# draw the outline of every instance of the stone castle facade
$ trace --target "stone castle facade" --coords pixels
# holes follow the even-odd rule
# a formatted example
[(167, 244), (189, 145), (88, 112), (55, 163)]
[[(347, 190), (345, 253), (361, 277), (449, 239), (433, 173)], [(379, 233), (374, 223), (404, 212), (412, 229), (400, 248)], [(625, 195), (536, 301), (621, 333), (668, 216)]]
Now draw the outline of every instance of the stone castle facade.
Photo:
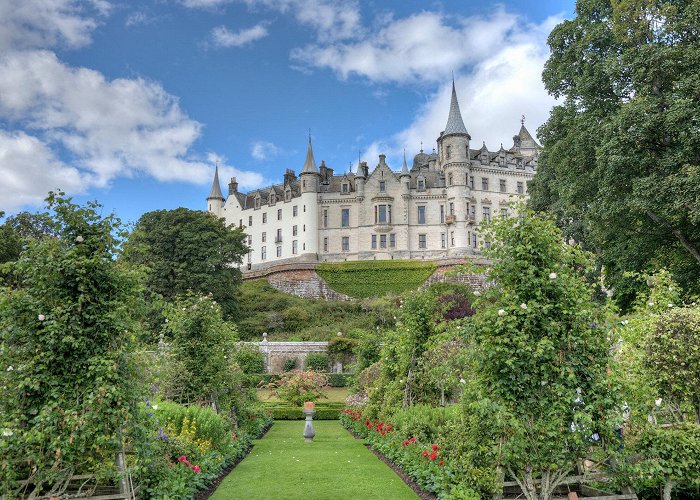
[(234, 176), (228, 186), (228, 199), (222, 195), (217, 172), (207, 201), (209, 212), (225, 219), (227, 224), (235, 224), (245, 228), (249, 250), (241, 270), (257, 271), (281, 263), (385, 259), (446, 259), (480, 255), (479, 224), (491, 217), (509, 215), (514, 199), (527, 196), (527, 183), (535, 175), (540, 147), (522, 124), (511, 148), (492, 152), (484, 145), (479, 149), (470, 148), (470, 136), (464, 124), (453, 83), (451, 103), (446, 127), (437, 140), (437, 150), (429, 154), (421, 151), (414, 157), (410, 169), (405, 158), (400, 171), (391, 170), (382, 154), (372, 172), (365, 161), (358, 164), (357, 172), (337, 174), (322, 161), (320, 167), (316, 165), (310, 139), (306, 158), (298, 177), (292, 170), (286, 170), (283, 183), (247, 193), (240, 192)]

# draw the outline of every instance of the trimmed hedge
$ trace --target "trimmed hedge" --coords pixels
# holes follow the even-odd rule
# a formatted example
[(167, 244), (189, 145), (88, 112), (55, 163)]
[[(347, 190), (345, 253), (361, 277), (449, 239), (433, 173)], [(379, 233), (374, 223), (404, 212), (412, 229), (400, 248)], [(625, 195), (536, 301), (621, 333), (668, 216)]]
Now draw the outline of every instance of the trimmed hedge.
[(398, 295), (406, 291), (418, 288), (436, 271), (437, 265), (431, 262), (408, 261), (402, 260), (390, 260), (388, 261), (359, 261), (336, 263), (323, 263), (319, 265), (316, 271), (328, 284), (335, 291), (357, 298), (378, 297), (390, 293)]
[(349, 373), (329, 373), (329, 385), (332, 387), (339, 388), (346, 387), (350, 385), (352, 381), (353, 374)]
[[(276, 406), (266, 406), (266, 409), (274, 420), (304, 420), (305, 417), (302, 411), (302, 407), (295, 407), (278, 405)], [(338, 405), (331, 403), (324, 405), (317, 405), (314, 420), (337, 420), (344, 405), (342, 403)]]

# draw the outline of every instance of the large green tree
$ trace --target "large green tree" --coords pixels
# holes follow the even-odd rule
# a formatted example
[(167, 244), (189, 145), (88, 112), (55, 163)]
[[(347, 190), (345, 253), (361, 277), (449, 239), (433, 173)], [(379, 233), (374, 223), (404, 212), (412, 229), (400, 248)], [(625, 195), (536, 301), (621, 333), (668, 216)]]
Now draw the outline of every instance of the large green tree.
[(227, 227), (223, 220), (205, 212), (179, 208), (174, 210), (163, 210), (148, 212), (141, 217), (125, 245), (125, 254), (128, 261), (146, 266), (150, 270), (147, 283), (150, 292), (170, 300), (191, 290), (205, 294), (211, 293), (213, 297), (221, 306), (226, 317), (232, 316), (236, 309), (235, 292), (241, 276), (234, 264), (240, 263), (247, 250), (244, 240), (246, 236), (240, 228)]
[(700, 291), (700, 97), (700, 3), (694, 0), (578, 0), (576, 7), (576, 17), (559, 24), (549, 36), (551, 55), (545, 67), (543, 79), (549, 92), (562, 100), (539, 132), (544, 146), (537, 175), (530, 185), (531, 204), (536, 210), (553, 210), (568, 237), (575, 238), (597, 254), (604, 269), (607, 284), (615, 288), (620, 304), (628, 303), (635, 291), (635, 285), (625, 272), (667, 266), (686, 289)]
[[(40, 238), (46, 236), (59, 236), (54, 223), (48, 213), (37, 213), (21, 212), (13, 216), (8, 217), (0, 227), (0, 263), (8, 262), (17, 260), (22, 250), (31, 238)], [(6, 214), (0, 210), (0, 218), (1, 220)]]

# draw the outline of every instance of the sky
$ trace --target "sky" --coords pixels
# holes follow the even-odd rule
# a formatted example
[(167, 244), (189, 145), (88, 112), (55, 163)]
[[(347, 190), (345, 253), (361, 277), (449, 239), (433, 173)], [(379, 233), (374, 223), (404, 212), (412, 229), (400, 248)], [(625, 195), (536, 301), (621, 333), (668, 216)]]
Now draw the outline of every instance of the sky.
[(285, 168), (300, 172), (310, 132), (317, 164), (322, 160), (337, 173), (356, 168), (359, 157), (373, 168), (383, 152), (391, 169), (400, 170), (404, 148), (409, 161), (422, 148), (430, 153), (447, 119), (451, 86), (454, 77), (463, 117), (476, 149), (484, 143), (492, 150), (510, 146), (524, 114), (526, 127), (533, 133), (545, 122), (555, 101), (545, 90), (540, 75), (549, 54), (546, 38), (556, 24), (573, 16), (574, 1), (489, 0), (397, 1), (313, 0), (0, 0), (0, 210), (8, 214), (41, 209), (48, 191), (62, 189), (80, 203), (96, 200), (127, 223), (152, 210), (178, 208), (204, 209), (217, 164), (225, 195), (229, 178), (235, 175), (243, 192), (281, 182)]

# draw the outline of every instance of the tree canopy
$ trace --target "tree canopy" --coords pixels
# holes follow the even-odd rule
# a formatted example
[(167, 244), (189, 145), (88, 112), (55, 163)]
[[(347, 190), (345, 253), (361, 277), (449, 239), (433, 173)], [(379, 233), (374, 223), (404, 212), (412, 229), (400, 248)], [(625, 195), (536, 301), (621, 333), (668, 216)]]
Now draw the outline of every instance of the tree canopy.
[(700, 4), (693, 0), (578, 0), (576, 7), (576, 18), (560, 23), (549, 36), (551, 54), (542, 76), (548, 92), (564, 101), (554, 108), (549, 119), (539, 131), (544, 147), (537, 176), (530, 185), (531, 206), (537, 210), (553, 210), (567, 237), (572, 237), (597, 254), (605, 273), (606, 284), (615, 289), (618, 302), (625, 306), (631, 301), (636, 285), (626, 272), (668, 267), (686, 290), (697, 292), (700, 288), (700, 101)]
[(191, 290), (205, 294), (211, 293), (213, 297), (221, 306), (225, 316), (230, 317), (236, 311), (235, 300), (236, 285), (240, 282), (240, 271), (232, 265), (240, 262), (247, 251), (244, 241), (245, 235), (241, 228), (226, 227), (223, 220), (205, 212), (179, 208), (174, 210), (161, 210), (145, 213), (139, 220), (125, 245), (125, 257), (132, 263), (144, 265), (150, 270), (147, 281), (149, 291), (170, 300)]

